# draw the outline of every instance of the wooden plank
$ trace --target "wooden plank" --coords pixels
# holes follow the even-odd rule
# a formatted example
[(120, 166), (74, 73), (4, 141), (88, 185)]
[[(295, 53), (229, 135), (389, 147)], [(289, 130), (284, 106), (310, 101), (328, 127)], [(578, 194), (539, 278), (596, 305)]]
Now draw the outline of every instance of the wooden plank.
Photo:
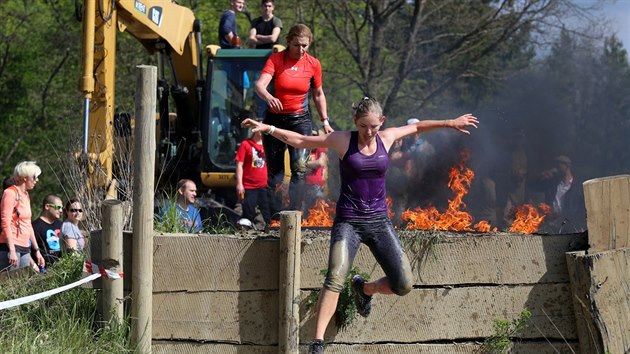
[[(419, 253), (417, 243), (403, 241), (417, 273), (415, 283), (420, 285), (493, 284), (526, 284), (568, 282), (566, 260), (563, 254), (570, 249), (572, 243), (578, 243), (584, 236), (579, 234), (563, 235), (519, 235), (513, 234), (450, 236), (435, 237), (435, 233), (425, 232), (425, 237), (436, 241), (430, 248), (423, 262), (417, 262)], [(279, 239), (275, 237), (245, 239), (227, 236), (157, 235), (155, 239), (154, 274), (154, 288), (155, 292), (172, 291), (229, 291), (274, 290), (278, 288), (278, 267)], [(319, 288), (323, 280), (321, 270), (326, 268), (328, 256), (329, 237), (309, 238), (309, 230), (304, 230), (301, 259), (301, 287), (310, 289)], [(372, 278), (380, 277), (383, 273), (367, 247), (361, 247), (354, 263), (357, 268), (371, 274)], [(411, 238), (410, 233), (402, 231), (403, 240)]]
[[(329, 344), (325, 348), (327, 354), (384, 353), (399, 354), (479, 354), (480, 343), (451, 343), (449, 344), (373, 344), (363, 345)], [(152, 349), (154, 354), (204, 354), (209, 353), (232, 354), (274, 354), (278, 351), (276, 346), (264, 346), (220, 343), (200, 343), (165, 341), (153, 341)], [(550, 341), (542, 343), (529, 343), (525, 342), (515, 343), (512, 354), (575, 354), (577, 350), (577, 344), (569, 342)], [(299, 353), (307, 353), (307, 345), (302, 343)]]
[(594, 254), (574, 253), (567, 255), (571, 277), (571, 285), (580, 342), (581, 352), (586, 353), (596, 352), (601, 353), (626, 353), (630, 351), (630, 248), (624, 248)]
[(181, 339), (207, 341), (228, 341), (240, 343), (253, 343), (261, 345), (278, 344), (278, 291), (250, 291), (248, 292), (197, 292), (157, 293), (153, 295), (153, 339)]
[[(518, 317), (521, 311), (526, 308), (532, 312), (531, 325), (523, 334), (523, 338), (576, 339), (576, 334), (568, 284), (539, 284), (541, 285), (413, 289), (407, 296), (377, 296), (374, 300), (372, 313), (368, 319), (357, 318), (354, 323), (341, 331), (336, 331), (334, 324), (330, 326), (325, 338), (335, 338), (335, 342), (354, 343), (393, 342), (408, 343), (479, 338), (484, 338), (494, 334), (493, 324), (495, 320), (502, 319), (511, 320)], [(182, 339), (200, 341), (227, 341), (260, 345), (277, 345), (277, 292), (250, 291), (246, 292), (186, 292), (154, 294), (154, 339)], [(307, 342), (312, 335), (314, 323), (313, 310), (306, 310), (306, 299), (311, 292), (302, 293), (300, 309), (301, 326), (300, 333), (301, 342)]]
[[(560, 235), (520, 235), (512, 234), (453, 236), (442, 236), (434, 240), (432, 245), (427, 248), (417, 240), (413, 240), (411, 232), (401, 232), (403, 244), (416, 274), (415, 285), (496, 284), (524, 284), (568, 282), (565, 254), (573, 245), (584, 241), (585, 236), (580, 234)], [(302, 288), (320, 288), (323, 282), (321, 271), (327, 267), (329, 239), (317, 239), (303, 246), (302, 261)], [(367, 247), (361, 246), (353, 265), (374, 279), (384, 276), (382, 271)], [(423, 232), (418, 235), (435, 239), (436, 233)]]
[(154, 291), (158, 292), (169, 291), (205, 291), (212, 290), (221, 291), (278, 290), (279, 263), (278, 259), (279, 245), (279, 238), (245, 239), (227, 236), (207, 235), (165, 235), (155, 237), (154, 268)]
[(587, 216), (587, 226), (590, 247), (588, 253), (594, 253), (619, 248), (630, 247), (630, 175), (614, 176), (594, 179), (584, 182), (583, 186)]

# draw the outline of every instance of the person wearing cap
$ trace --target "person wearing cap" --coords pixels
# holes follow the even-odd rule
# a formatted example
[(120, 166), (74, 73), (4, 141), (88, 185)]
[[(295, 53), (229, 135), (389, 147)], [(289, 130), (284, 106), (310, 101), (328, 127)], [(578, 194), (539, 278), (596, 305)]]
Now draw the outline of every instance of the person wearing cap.
[(262, 132), (252, 132), (250, 137), (242, 142), (237, 151), (236, 158), (236, 188), (237, 198), (241, 201), (242, 211), (241, 219), (237, 220), (237, 225), (243, 228), (253, 228), (256, 214), (256, 207), (258, 207), (265, 223), (267, 228), (271, 222), (270, 204), (268, 199), (267, 178), (267, 165), (265, 159), (265, 152), (262, 143)]
[[(267, 111), (264, 120), (265, 124), (276, 126), (309, 137), (313, 128), (309, 106), (310, 99), (312, 99), (319, 114), (324, 130), (328, 134), (333, 131), (327, 111), (326, 97), (323, 90), (322, 69), (320, 61), (306, 52), (313, 41), (312, 31), (305, 25), (296, 23), (289, 31), (286, 37), (287, 49), (281, 52), (272, 53), (266, 62), (256, 83), (256, 94), (267, 103)], [(263, 137), (263, 143), (267, 157), (268, 171), (268, 186), (272, 192), (282, 183), (284, 176), (284, 159), (285, 149), (289, 152), (291, 175), (291, 180), (289, 188), (289, 209), (296, 210), (301, 210), (304, 197), (306, 176), (307, 172), (306, 163), (309, 153), (307, 149), (293, 147), (280, 140), (269, 137)], [(275, 194), (273, 205), (282, 205), (280, 195)], [(273, 82), (273, 94), (269, 91), (268, 86)]]
[(585, 223), (585, 208), (583, 198), (583, 194), (580, 182), (576, 181), (572, 169), (572, 162), (570, 158), (564, 155), (560, 155), (554, 158), (555, 167), (551, 169), (543, 171), (540, 178), (543, 183), (546, 203), (552, 208), (552, 214), (547, 217), (546, 223), (554, 232), (571, 231), (580, 231), (584, 229)]

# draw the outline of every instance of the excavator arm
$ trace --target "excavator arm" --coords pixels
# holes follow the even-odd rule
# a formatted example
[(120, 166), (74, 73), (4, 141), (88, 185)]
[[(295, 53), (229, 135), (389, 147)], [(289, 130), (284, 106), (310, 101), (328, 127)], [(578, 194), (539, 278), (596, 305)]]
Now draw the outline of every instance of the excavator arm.
[[(80, 90), (84, 97), (83, 108), (84, 128), (83, 152), (88, 155), (90, 175), (101, 185), (110, 185), (113, 177), (112, 170), (115, 138), (115, 80), (117, 32), (127, 32), (135, 38), (151, 53), (158, 54), (160, 116), (168, 118), (168, 97), (171, 92), (178, 107), (178, 129), (169, 129), (170, 119), (162, 119), (160, 124), (163, 132), (177, 132), (177, 136), (166, 136), (159, 139), (176, 139), (191, 142), (195, 139), (191, 134), (198, 126), (199, 103), (201, 99), (203, 84), (202, 80), (200, 23), (196, 20), (192, 11), (169, 0), (85, 0), (83, 18), (82, 63), (82, 77), (80, 81)], [(171, 78), (167, 80), (165, 76), (165, 65), (169, 66)]]

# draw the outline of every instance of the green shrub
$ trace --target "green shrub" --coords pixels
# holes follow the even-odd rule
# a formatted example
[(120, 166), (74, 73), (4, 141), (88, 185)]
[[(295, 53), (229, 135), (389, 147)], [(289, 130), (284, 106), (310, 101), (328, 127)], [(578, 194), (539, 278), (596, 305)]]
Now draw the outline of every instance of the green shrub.
[[(37, 301), (0, 311), (0, 347), (4, 353), (133, 353), (128, 339), (129, 327), (126, 323), (110, 323), (100, 327), (96, 307), (97, 290), (84, 287), (76, 287)], [(63, 286), (82, 278), (83, 256), (76, 254), (65, 256), (51, 266), (46, 274), (28, 273), (5, 280), (0, 286), (0, 302), (38, 293)]]
[(529, 327), (527, 323), (531, 317), (531, 312), (527, 309), (525, 309), (520, 313), (519, 318), (512, 320), (511, 324), (508, 320), (495, 320), (494, 327), (495, 331), (494, 335), (486, 339), (478, 351), (479, 353), (488, 354), (504, 354), (509, 353), (513, 345), (512, 339), (519, 336), (523, 330)]
[[(358, 313), (354, 301), (354, 294), (351, 285), (351, 280), (355, 275), (360, 274), (364, 279), (369, 280), (369, 275), (363, 272), (360, 272), (357, 267), (353, 267), (345, 281), (342, 291), (339, 296), (339, 299), (336, 310), (335, 315), (336, 324), (338, 328), (344, 328), (352, 323)], [(316, 306), (319, 296), (320, 290), (310, 292), (306, 305), (309, 310)], [(325, 278), (327, 271), (327, 269), (321, 269), (320, 274)]]

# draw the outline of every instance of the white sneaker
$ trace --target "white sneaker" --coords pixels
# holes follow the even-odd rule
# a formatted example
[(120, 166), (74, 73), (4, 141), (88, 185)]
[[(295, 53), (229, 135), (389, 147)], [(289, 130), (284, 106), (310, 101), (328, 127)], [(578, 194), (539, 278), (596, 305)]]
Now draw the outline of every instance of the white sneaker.
[(252, 228), (253, 226), (252, 222), (248, 219), (246, 218), (242, 218), (237, 221), (237, 225), (238, 225), (244, 228)]

